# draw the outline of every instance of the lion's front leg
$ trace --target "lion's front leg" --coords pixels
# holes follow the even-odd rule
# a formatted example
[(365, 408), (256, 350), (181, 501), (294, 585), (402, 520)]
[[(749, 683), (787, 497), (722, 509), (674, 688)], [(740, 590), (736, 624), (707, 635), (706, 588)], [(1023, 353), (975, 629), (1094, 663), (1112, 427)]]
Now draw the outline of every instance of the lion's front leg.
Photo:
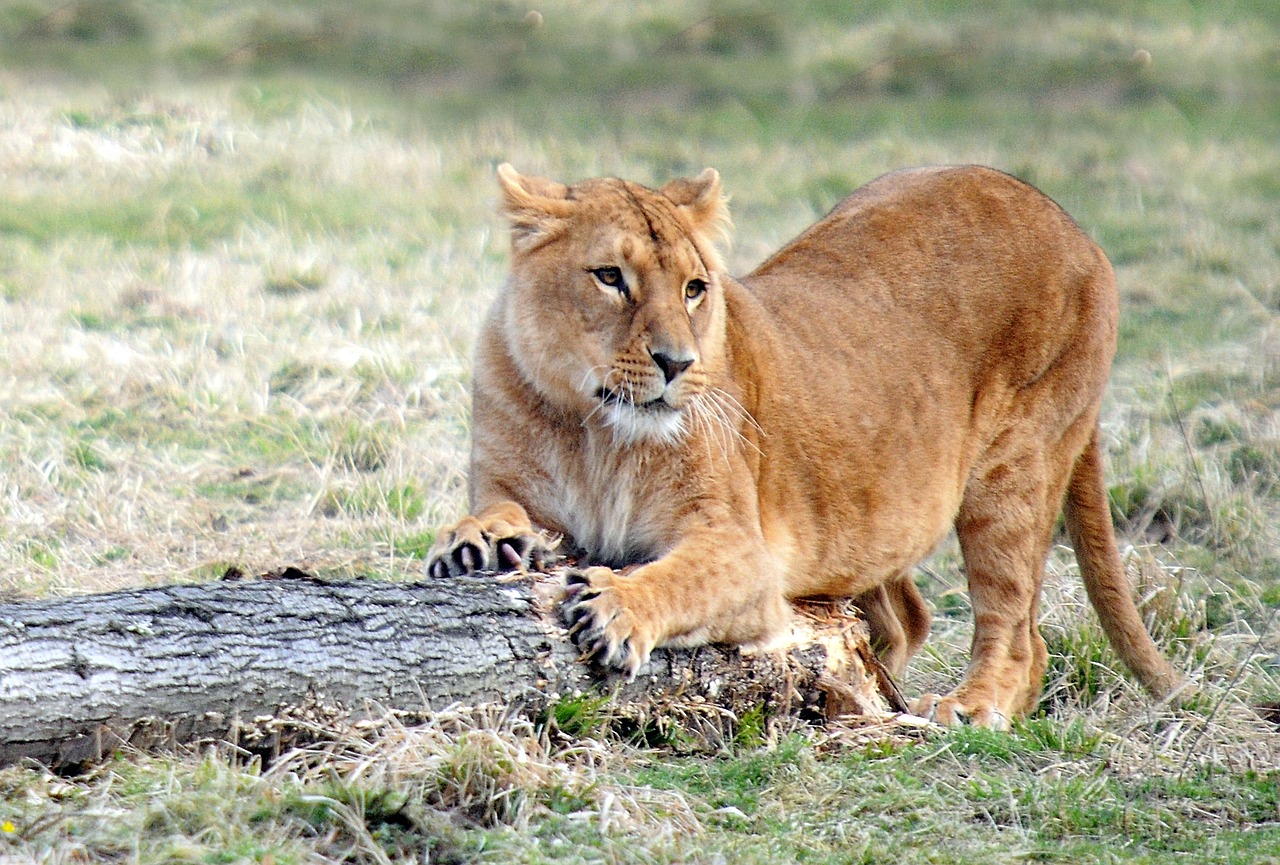
[(722, 539), (699, 537), (685, 541), (668, 555), (625, 576), (605, 567), (593, 567), (568, 572), (562, 613), (576, 644), (600, 666), (624, 671), (633, 678), (654, 648), (665, 645), (692, 646), (715, 642), (739, 644), (761, 643), (781, 631), (789, 623), (790, 613), (776, 569), (763, 547), (754, 556), (738, 550), (731, 559), (721, 551), (733, 548)]

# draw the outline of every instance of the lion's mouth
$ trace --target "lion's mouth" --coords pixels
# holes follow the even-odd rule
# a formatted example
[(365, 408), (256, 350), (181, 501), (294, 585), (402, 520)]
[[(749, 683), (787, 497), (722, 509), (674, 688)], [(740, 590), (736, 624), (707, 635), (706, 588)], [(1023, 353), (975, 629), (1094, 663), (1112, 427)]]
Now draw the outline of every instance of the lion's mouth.
[(602, 387), (596, 391), (595, 396), (604, 404), (610, 406), (621, 406), (635, 411), (646, 412), (675, 412), (679, 410), (672, 406), (661, 397), (645, 402), (637, 402), (615, 391)]
[(680, 407), (674, 406), (661, 397), (644, 402), (638, 401), (629, 393), (601, 387), (595, 393), (602, 411), (600, 415), (603, 425), (611, 430), (615, 441), (623, 445), (646, 443), (660, 445), (673, 445), (681, 440), (686, 430), (687, 416)]

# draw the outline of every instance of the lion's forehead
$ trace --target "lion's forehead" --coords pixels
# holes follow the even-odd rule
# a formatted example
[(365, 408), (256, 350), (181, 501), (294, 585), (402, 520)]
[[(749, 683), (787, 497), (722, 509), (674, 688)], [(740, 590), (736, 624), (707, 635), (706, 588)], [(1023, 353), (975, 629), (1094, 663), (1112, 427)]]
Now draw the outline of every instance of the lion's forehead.
[(680, 277), (691, 275), (699, 269), (697, 250), (686, 240), (678, 240), (672, 243), (655, 242), (648, 236), (620, 230), (613, 239), (613, 249), (617, 257), (639, 272), (650, 272), (657, 270), (677, 273)]
[(635, 184), (607, 181), (592, 184), (579, 199), (581, 205), (580, 222), (594, 236), (593, 255), (612, 254), (638, 270), (658, 269), (682, 271), (686, 274), (701, 270), (701, 257), (689, 229), (681, 220), (674, 205), (662, 195)]

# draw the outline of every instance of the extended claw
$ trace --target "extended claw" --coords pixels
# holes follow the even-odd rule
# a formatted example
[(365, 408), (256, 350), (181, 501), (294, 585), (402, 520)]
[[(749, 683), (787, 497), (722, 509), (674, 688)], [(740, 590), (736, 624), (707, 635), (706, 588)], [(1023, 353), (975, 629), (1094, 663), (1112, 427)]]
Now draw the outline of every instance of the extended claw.
[(568, 571), (565, 576), (565, 591), (561, 614), (571, 639), (582, 653), (582, 660), (605, 669), (618, 669), (633, 679), (649, 654), (643, 648), (643, 638), (637, 631), (633, 611), (627, 609), (619, 593), (622, 588), (614, 583), (615, 575), (607, 568)]
[(520, 529), (500, 521), (485, 526), (477, 518), (467, 518), (454, 527), (443, 530), (429, 555), (425, 573), (439, 580), (449, 576), (464, 576), (480, 571), (515, 572), (522, 575), (530, 570), (543, 571), (548, 563), (555, 560), (559, 539), (542, 532)]
[(523, 565), (523, 556), (521, 552), (517, 551), (516, 547), (511, 541), (503, 541), (498, 544), (499, 561), (511, 569), (516, 570), (520, 569)]
[[(568, 626), (568, 635), (577, 644), (579, 640), (579, 636), (591, 619), (591, 609), (580, 603), (576, 603), (570, 608), (564, 610), (563, 615)], [(590, 597), (583, 600), (591, 600)]]
[(459, 570), (465, 574), (481, 570), (486, 563), (486, 557), (479, 547), (470, 543), (463, 543), (456, 548), (453, 554), (453, 558)]

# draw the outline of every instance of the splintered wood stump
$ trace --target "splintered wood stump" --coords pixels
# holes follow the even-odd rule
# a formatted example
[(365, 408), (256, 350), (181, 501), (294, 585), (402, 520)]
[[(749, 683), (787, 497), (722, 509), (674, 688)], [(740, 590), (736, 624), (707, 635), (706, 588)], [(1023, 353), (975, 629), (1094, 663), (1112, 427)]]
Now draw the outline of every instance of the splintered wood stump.
[(0, 766), (27, 757), (68, 769), (96, 760), (125, 744), (148, 748), (208, 739), (260, 743), (265, 721), (280, 717), (377, 716), (393, 711), (421, 716), (454, 704), (503, 704), (524, 712), (540, 712), (557, 699), (591, 691), (609, 694), (617, 705), (656, 710), (680, 700), (710, 703), (736, 714), (757, 708), (821, 720), (845, 714), (881, 716), (904, 708), (892, 682), (875, 660), (862, 621), (830, 605), (802, 609), (790, 644), (750, 656), (728, 647), (657, 651), (634, 681), (603, 676), (580, 660), (557, 615), (561, 579), (556, 575), (506, 580), (484, 577), (412, 583), (322, 581), (290, 568), (275, 578), (139, 589), (65, 599), (0, 605)]

